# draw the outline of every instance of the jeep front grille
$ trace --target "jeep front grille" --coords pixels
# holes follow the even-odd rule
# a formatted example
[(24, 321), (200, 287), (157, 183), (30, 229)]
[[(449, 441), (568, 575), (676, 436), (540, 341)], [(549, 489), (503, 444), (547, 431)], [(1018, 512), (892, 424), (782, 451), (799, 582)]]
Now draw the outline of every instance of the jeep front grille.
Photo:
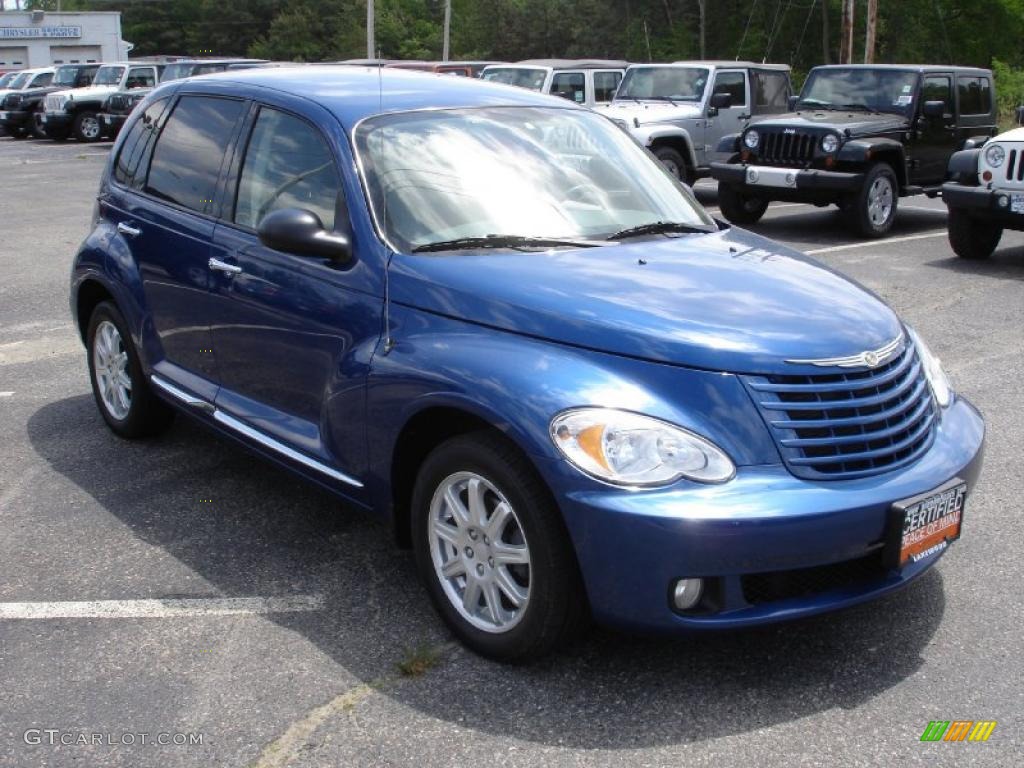
[(58, 112), (63, 110), (66, 101), (66, 97), (55, 94), (50, 94), (45, 97), (45, 110), (48, 112)]
[(22, 94), (12, 93), (0, 100), (0, 106), (6, 109), (15, 109), (20, 106), (22, 98)]
[(1019, 150), (1014, 148), (1009, 151), (1006, 162), (1005, 180), (1009, 182), (1024, 182), (1024, 149)]
[(125, 94), (113, 94), (107, 100), (105, 106), (106, 111), (113, 113), (121, 113), (127, 111), (128, 107), (128, 96)]
[(799, 477), (820, 480), (839, 480), (873, 475), (905, 465), (920, 457), (931, 445), (936, 427), (938, 412), (914, 345), (909, 343), (895, 359), (875, 369), (839, 370), (825, 374), (748, 376), (744, 379), (770, 428), (783, 459), (793, 474)]
[(813, 133), (791, 129), (771, 128), (773, 129), (757, 129), (761, 140), (757, 152), (758, 160), (766, 164), (775, 165), (782, 165), (793, 164), (802, 165), (808, 163), (813, 159), (814, 151), (818, 137)]

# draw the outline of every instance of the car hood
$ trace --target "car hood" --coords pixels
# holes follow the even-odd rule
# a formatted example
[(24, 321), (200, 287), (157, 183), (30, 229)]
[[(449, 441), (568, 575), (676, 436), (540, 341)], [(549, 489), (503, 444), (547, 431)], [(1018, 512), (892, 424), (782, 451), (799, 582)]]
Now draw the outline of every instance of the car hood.
[(614, 103), (596, 109), (613, 119), (624, 120), (631, 125), (674, 121), (682, 119), (694, 119), (702, 117), (702, 113), (698, 104), (686, 104), (678, 102), (674, 106), (671, 102), (659, 101), (642, 101), (638, 103), (633, 100), (614, 101)]
[(66, 98), (70, 97), (74, 100), (89, 100), (104, 97), (117, 91), (118, 87), (114, 85), (85, 86), (84, 87), (57, 91), (56, 95)]
[(605, 247), (546, 252), (503, 252), (402, 255), (392, 259), (390, 289), (392, 300), (412, 307), (507, 331), (615, 354), (692, 367), (742, 373), (794, 372), (785, 360), (841, 357), (879, 348), (901, 334), (900, 320), (885, 303), (866, 289), (804, 255), (747, 232), (735, 229), (714, 233), (639, 240)]
[(756, 122), (754, 126), (823, 129), (831, 128), (843, 133), (849, 132), (851, 136), (870, 135), (887, 132), (909, 129), (909, 120), (904, 116), (888, 113), (828, 110), (803, 110), (793, 113), (773, 116)]

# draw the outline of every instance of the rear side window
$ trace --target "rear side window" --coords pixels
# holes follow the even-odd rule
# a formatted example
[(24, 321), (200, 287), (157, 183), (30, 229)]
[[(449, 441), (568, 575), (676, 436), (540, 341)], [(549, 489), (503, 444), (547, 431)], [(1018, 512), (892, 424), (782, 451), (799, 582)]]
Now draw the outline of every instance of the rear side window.
[(579, 104), (585, 103), (585, 75), (581, 72), (562, 72), (554, 74), (551, 87), (551, 94), (562, 97)]
[(264, 216), (273, 211), (284, 208), (299, 208), (315, 213), (327, 230), (333, 229), (340, 184), (332, 154), (319, 132), (305, 121), (275, 109), (263, 107), (258, 115), (247, 149), (239, 181), (234, 221), (243, 226), (255, 229)]
[(159, 124), (159, 119), (167, 105), (168, 99), (164, 98), (152, 102), (131, 126), (121, 144), (114, 166), (113, 175), (116, 182), (136, 189), (140, 188), (143, 174), (138, 173), (140, 168), (145, 169), (146, 165), (145, 160), (148, 155)]
[(754, 72), (755, 103), (759, 111), (766, 112), (782, 112), (788, 110), (788, 98), (790, 94), (789, 79), (784, 73)]
[(244, 106), (242, 101), (223, 98), (202, 96), (183, 96), (178, 102), (159, 135), (153, 153), (145, 191), (161, 199), (201, 212), (209, 209), (213, 199), (225, 151)]
[(961, 115), (988, 115), (992, 110), (991, 84), (987, 77), (957, 77), (959, 97), (959, 106)]
[(714, 89), (713, 93), (727, 93), (731, 95), (731, 107), (745, 106), (747, 102), (744, 73), (740, 72), (721, 72), (716, 75)]
[(609, 71), (596, 71), (593, 76), (594, 82), (595, 102), (610, 102), (613, 98), (620, 82), (623, 76), (621, 72)]

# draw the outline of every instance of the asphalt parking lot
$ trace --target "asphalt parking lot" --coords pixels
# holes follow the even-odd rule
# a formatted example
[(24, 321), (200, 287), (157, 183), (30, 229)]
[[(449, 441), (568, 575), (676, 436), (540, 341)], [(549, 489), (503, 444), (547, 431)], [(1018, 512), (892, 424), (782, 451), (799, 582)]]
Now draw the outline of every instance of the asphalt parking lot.
[[(128, 443), (105, 428), (90, 394), (84, 352), (68, 316), (67, 277), (72, 256), (89, 225), (95, 191), (109, 146), (1, 138), (0, 159), (4, 189), (0, 204), (0, 766), (462, 766), (476, 764), (526, 766), (1021, 765), (1024, 712), (1024, 613), (1021, 508), (1024, 490), (1024, 234), (1008, 232), (992, 260), (975, 264), (955, 258), (945, 238), (945, 208), (939, 200), (906, 198), (890, 237), (868, 243), (848, 235), (836, 210), (775, 204), (755, 230), (810, 253), (880, 294), (929, 341), (955, 383), (985, 414), (989, 431), (985, 471), (968, 501), (962, 538), (929, 574), (890, 598), (823, 618), (757, 631), (685, 638), (635, 638), (597, 629), (584, 644), (532, 667), (506, 667), (483, 660), (457, 647), (427, 603), (408, 554), (395, 549), (387, 529), (182, 419), (160, 440)], [(995, 720), (998, 724), (987, 743), (921, 743), (920, 735), (930, 720)], [(715, 212), (715, 187), (702, 181), (697, 196)]]

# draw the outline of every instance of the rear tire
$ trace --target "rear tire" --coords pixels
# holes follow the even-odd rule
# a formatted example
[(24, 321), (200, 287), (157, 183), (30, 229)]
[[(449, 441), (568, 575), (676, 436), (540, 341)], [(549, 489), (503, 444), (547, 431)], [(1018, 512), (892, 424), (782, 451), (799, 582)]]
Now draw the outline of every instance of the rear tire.
[(891, 230), (897, 211), (898, 192), (899, 188), (894, 171), (887, 163), (875, 163), (868, 171), (861, 189), (851, 195), (843, 209), (846, 214), (849, 226), (855, 234), (868, 238), (877, 238), (885, 236)]
[(732, 223), (742, 225), (750, 225), (755, 224), (762, 218), (770, 202), (760, 197), (744, 194), (734, 187), (724, 183), (719, 183), (718, 190), (718, 203), (723, 215)]
[(514, 446), (501, 437), (484, 431), (454, 437), (434, 449), (420, 466), (412, 497), (412, 540), (417, 566), (434, 606), (456, 636), (467, 646), (483, 656), (507, 662), (531, 662), (576, 638), (588, 625), (589, 609), (571, 542), (552, 496), (532, 466)]
[(72, 131), (76, 139), (83, 142), (94, 142), (99, 141), (102, 137), (102, 128), (97, 113), (89, 111), (83, 111), (76, 114), (73, 123)]
[(968, 212), (962, 209), (949, 207), (947, 225), (949, 242), (955, 253), (962, 258), (972, 260), (982, 260), (990, 257), (999, 244), (1003, 231), (1003, 227), (993, 222), (972, 217)]
[(109, 302), (103, 302), (96, 307), (91, 316), (86, 336), (89, 371), (95, 400), (104, 419), (113, 432), (122, 437), (131, 439), (158, 434), (166, 429), (173, 419), (174, 411), (151, 392), (126, 323), (116, 306)]

